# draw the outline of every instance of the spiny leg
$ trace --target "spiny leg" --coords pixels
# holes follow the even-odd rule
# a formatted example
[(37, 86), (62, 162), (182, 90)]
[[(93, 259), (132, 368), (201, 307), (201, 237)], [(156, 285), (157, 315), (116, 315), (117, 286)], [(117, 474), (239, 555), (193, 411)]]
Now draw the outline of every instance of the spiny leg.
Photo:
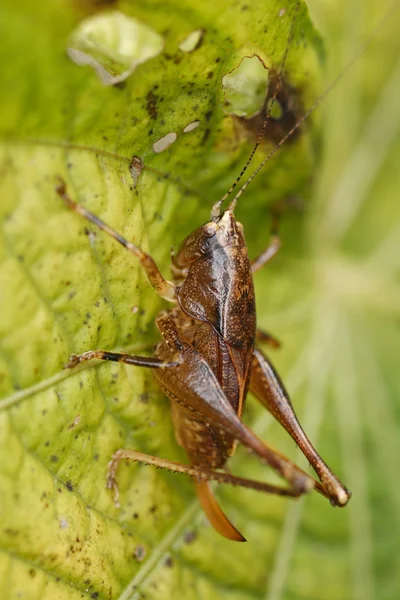
[(280, 249), (281, 247), (281, 241), (279, 233), (281, 220), (284, 213), (289, 209), (298, 205), (294, 203), (293, 198), (287, 198), (277, 202), (271, 207), (271, 223), (270, 242), (266, 249), (257, 257), (251, 263), (252, 272), (254, 273), (260, 269), (274, 258)]
[(119, 464), (122, 460), (126, 460), (134, 462), (138, 462), (186, 475), (193, 478), (198, 482), (214, 480), (218, 482), (252, 489), (266, 493), (289, 497), (298, 497), (301, 493), (300, 491), (288, 488), (284, 488), (270, 484), (244, 478), (231, 475), (225, 472), (220, 472), (206, 469), (201, 467), (185, 465), (129, 449), (119, 449), (114, 453), (109, 465), (107, 477), (107, 488), (114, 490), (114, 502), (119, 507), (119, 493), (116, 481), (116, 474)]
[(260, 269), (274, 258), (278, 252), (281, 247), (281, 241), (279, 235), (279, 229), (281, 214), (281, 209), (277, 205), (272, 209), (271, 214), (272, 221), (271, 225), (270, 242), (266, 249), (257, 257), (251, 262), (252, 273), (254, 273)]
[(156, 319), (156, 324), (165, 342), (169, 348), (172, 352), (181, 355), (183, 350), (183, 346), (181, 341), (179, 337), (179, 334), (177, 326), (169, 311), (161, 311)]
[(270, 239), (270, 243), (268, 246), (258, 257), (251, 261), (251, 267), (253, 274), (260, 269), (266, 264), (271, 261), (278, 252), (281, 246), (281, 240), (277, 234), (272, 234)]
[(262, 330), (258, 328), (257, 327), (256, 334), (256, 341), (266, 344), (275, 349), (277, 349), (281, 347), (281, 343), (278, 339), (268, 332)]
[(351, 494), (329, 468), (316, 451), (300, 425), (288, 394), (282, 382), (269, 361), (259, 350), (254, 350), (250, 384), (250, 390), (283, 426), (293, 439), (306, 457), (320, 478), (321, 484), (317, 483), (316, 488), (322, 494), (330, 499), (331, 503), (337, 506), (345, 506), (350, 499)]
[(145, 357), (134, 355), (130, 355), (123, 353), (118, 353), (99, 350), (87, 351), (80, 355), (72, 354), (64, 368), (72, 368), (83, 362), (96, 359), (118, 362), (122, 362), (127, 364), (151, 368), (167, 368), (174, 367), (180, 364), (181, 360), (179, 354), (176, 355), (176, 358), (169, 361), (165, 361), (154, 357)]
[(163, 298), (170, 301), (175, 301), (175, 285), (171, 282), (165, 280), (151, 256), (144, 252), (137, 246), (127, 240), (112, 228), (106, 224), (95, 215), (87, 210), (82, 206), (71, 199), (66, 190), (66, 183), (59, 177), (59, 183), (56, 188), (56, 191), (69, 209), (79, 214), (105, 232), (121, 244), (132, 254), (138, 258), (145, 271), (150, 283), (158, 294)]

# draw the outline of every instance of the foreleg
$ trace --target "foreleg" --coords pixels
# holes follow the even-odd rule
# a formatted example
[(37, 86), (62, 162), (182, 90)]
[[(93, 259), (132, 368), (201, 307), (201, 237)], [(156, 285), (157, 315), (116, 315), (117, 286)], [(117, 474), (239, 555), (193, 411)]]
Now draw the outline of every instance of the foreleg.
[(95, 215), (87, 210), (82, 206), (71, 199), (66, 190), (66, 183), (60, 178), (56, 191), (69, 209), (79, 214), (105, 232), (112, 237), (127, 249), (132, 254), (138, 258), (145, 271), (150, 283), (158, 294), (163, 298), (170, 301), (175, 301), (175, 285), (171, 282), (165, 280), (152, 257), (135, 245), (127, 240), (116, 231), (106, 224)]

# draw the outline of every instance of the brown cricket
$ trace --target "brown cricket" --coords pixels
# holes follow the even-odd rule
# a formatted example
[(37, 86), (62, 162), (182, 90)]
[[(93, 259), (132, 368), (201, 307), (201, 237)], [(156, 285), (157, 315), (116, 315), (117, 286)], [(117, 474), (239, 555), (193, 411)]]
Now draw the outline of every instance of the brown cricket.
[[(56, 190), (67, 206), (110, 235), (138, 258), (154, 290), (164, 299), (174, 304), (173, 308), (161, 312), (156, 321), (162, 339), (157, 346), (153, 358), (97, 350), (71, 356), (67, 367), (71, 368), (81, 362), (93, 359), (116, 361), (151, 368), (161, 389), (171, 401), (171, 411), (177, 439), (189, 458), (190, 465), (176, 463), (128, 449), (119, 449), (113, 456), (109, 466), (107, 485), (115, 490), (115, 501), (119, 501), (115, 472), (121, 460), (138, 461), (192, 476), (199, 499), (210, 522), (217, 531), (231, 540), (246, 541), (240, 532), (233, 526), (220, 508), (209, 484), (210, 480), (237, 485), (279, 495), (296, 497), (314, 488), (336, 506), (346, 506), (351, 494), (321, 458), (300, 425), (287, 391), (269, 360), (256, 345), (258, 339), (277, 345), (273, 337), (257, 329), (253, 273), (271, 260), (279, 248), (277, 232), (273, 231), (271, 242), (264, 252), (252, 262), (249, 258), (242, 226), (236, 219), (234, 213), (237, 199), (269, 158), (300, 125), (321, 100), (319, 99), (274, 149), (239, 191), (227, 209), (223, 211), (221, 205), (237, 184), (251, 160), (264, 132), (272, 109), (271, 105), (254, 149), (242, 172), (226, 195), (212, 207), (210, 220), (188, 236), (172, 259), (173, 282), (166, 280), (151, 257), (69, 197), (64, 181), (60, 180)], [(283, 426), (299, 447), (318, 476), (319, 482), (255, 435), (241, 420), (248, 390), (254, 394)], [(288, 482), (287, 488), (238, 477), (221, 471), (234, 452), (238, 442), (244, 444)], [(285, 54), (280, 73), (284, 68)], [(278, 82), (273, 102), (279, 88)]]

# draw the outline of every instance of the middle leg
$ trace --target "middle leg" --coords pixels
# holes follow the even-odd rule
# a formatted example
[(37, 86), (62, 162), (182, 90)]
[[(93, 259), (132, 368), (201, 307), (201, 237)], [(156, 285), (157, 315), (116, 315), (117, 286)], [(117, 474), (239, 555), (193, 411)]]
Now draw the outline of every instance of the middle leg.
[(272, 223), (271, 226), (270, 240), (269, 244), (258, 257), (251, 261), (251, 265), (252, 273), (254, 273), (260, 269), (266, 264), (272, 260), (278, 252), (281, 247), (281, 241), (279, 235), (280, 214), (281, 212), (276, 206), (271, 212)]
[(180, 356), (178, 354), (168, 362), (155, 357), (144, 357), (136, 355), (129, 355), (125, 353), (118, 353), (100, 350), (95, 350), (93, 351), (87, 351), (80, 355), (72, 354), (64, 368), (72, 368), (83, 362), (95, 359), (117, 362), (121, 362), (137, 366), (152, 368), (168, 368), (177, 366), (180, 362)]

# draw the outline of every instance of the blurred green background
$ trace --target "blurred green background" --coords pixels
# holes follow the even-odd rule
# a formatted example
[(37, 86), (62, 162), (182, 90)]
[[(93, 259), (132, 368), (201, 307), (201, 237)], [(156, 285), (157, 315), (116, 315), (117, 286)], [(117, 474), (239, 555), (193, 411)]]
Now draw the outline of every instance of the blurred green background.
[[(295, 144), (286, 146), (242, 199), (236, 215), (243, 222), (252, 256), (268, 242), (270, 200), (296, 195), (303, 210), (288, 210), (282, 222), (283, 249), (271, 265), (256, 276), (259, 324), (283, 341), (283, 348), (272, 356), (289, 390), (304, 427), (323, 456), (354, 493), (345, 510), (334, 509), (316, 494), (293, 503), (244, 490), (219, 487), (218, 494), (228, 515), (250, 541), (239, 546), (222, 539), (207, 524), (188, 481), (144, 466), (121, 467), (121, 510), (115, 508), (104, 486), (107, 461), (115, 449), (123, 445), (176, 460), (185, 460), (174, 439), (168, 405), (148, 372), (105, 364), (66, 373), (61, 369), (70, 352), (98, 348), (128, 347), (143, 354), (157, 338), (152, 320), (163, 304), (157, 300), (133, 260), (102, 235), (88, 235), (84, 223), (61, 207), (54, 191), (56, 174), (68, 178), (71, 194), (152, 253), (166, 270), (170, 246), (206, 218), (211, 204), (234, 178), (252, 143), (242, 138), (233, 143), (235, 131), (221, 107), (219, 77), (237, 63), (237, 56), (265, 44), (276, 69), (282, 58), (295, 3), (263, 2), (242, 3), (121, 2), (119, 8), (150, 23), (169, 40), (164, 54), (117, 89), (102, 88), (91, 71), (69, 63), (64, 53), (68, 33), (93, 7), (93, 2), (5, 3), (0, 14), (1, 35), (0, 299), (0, 598), (58, 599), (101, 598), (280, 600), (395, 600), (400, 597), (400, 486), (397, 475), (400, 452), (400, 329), (400, 176), (399, 171), (400, 11), (392, 12), (354, 67), (329, 95)], [(325, 42), (325, 52), (302, 7), (285, 75), (306, 108), (357, 52), (390, 5), (368, 2), (308, 2), (311, 19)], [(305, 467), (305, 463), (285, 433), (249, 398), (246, 420), (255, 431)], [(186, 126), (200, 112), (203, 125), (164, 155), (151, 154), (152, 141), (174, 128)], [(209, 29), (202, 48), (186, 62), (174, 54), (177, 43), (200, 23)], [(250, 477), (269, 478), (268, 470), (241, 448), (230, 464), (233, 472)], [(128, 173), (131, 152), (145, 157), (146, 169), (136, 191)], [(160, 119), (149, 121), (146, 110), (152, 99), (145, 94), (161, 81), (161, 89), (155, 93)], [(212, 108), (209, 133), (204, 125)]]

